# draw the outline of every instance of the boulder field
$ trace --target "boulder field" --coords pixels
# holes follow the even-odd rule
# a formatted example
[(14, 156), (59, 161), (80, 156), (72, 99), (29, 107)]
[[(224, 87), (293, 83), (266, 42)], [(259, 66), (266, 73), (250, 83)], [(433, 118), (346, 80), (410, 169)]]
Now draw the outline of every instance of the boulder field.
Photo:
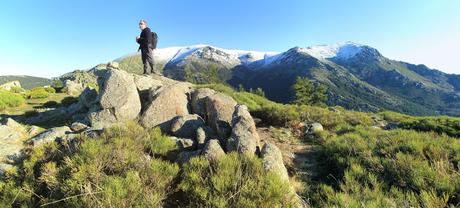
[[(180, 163), (188, 162), (192, 157), (202, 155), (212, 161), (229, 152), (235, 151), (241, 154), (254, 155), (261, 158), (267, 171), (274, 171), (281, 175), (283, 179), (288, 180), (287, 171), (283, 163), (280, 150), (273, 144), (260, 144), (259, 137), (255, 123), (246, 106), (238, 104), (232, 97), (208, 88), (196, 88), (191, 83), (178, 81), (157, 75), (144, 76), (132, 74), (119, 69), (114, 65), (112, 65), (98, 77), (99, 91), (88, 88), (84, 89), (80, 95), (78, 103), (74, 104), (72, 112), (73, 124), (68, 126), (63, 126), (47, 129), (27, 140), (23, 145), (38, 145), (42, 143), (64, 139), (71, 139), (79, 133), (85, 133), (91, 135), (96, 135), (104, 129), (117, 124), (132, 121), (137, 122), (145, 128), (160, 127), (163, 133), (170, 135), (170, 139), (175, 141), (179, 148), (175, 160)], [(0, 125), (0, 130), (10, 133), (0, 139), (10, 141), (24, 137), (24, 133), (20, 135), (14, 133), (11, 120)], [(17, 155), (22, 146), (16, 144), (10, 153)], [(8, 158), (8, 153), (4, 153), (4, 158)]]

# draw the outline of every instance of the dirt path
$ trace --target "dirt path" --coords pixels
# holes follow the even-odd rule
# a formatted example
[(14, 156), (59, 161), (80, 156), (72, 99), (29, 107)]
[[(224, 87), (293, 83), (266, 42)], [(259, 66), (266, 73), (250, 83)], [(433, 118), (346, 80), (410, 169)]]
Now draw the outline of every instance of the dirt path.
[[(318, 145), (314, 144), (310, 144), (300, 141), (283, 141), (275, 137), (277, 137), (269, 128), (261, 127), (257, 129), (260, 138), (262, 143), (268, 142), (276, 144), (282, 152), (285, 165), (289, 172), (290, 176), (298, 177), (301, 181), (306, 182), (310, 181), (311, 178), (316, 176), (317, 172), (316, 170), (317, 166), (316, 154), (316, 149)], [(288, 129), (285, 130), (288, 131)]]

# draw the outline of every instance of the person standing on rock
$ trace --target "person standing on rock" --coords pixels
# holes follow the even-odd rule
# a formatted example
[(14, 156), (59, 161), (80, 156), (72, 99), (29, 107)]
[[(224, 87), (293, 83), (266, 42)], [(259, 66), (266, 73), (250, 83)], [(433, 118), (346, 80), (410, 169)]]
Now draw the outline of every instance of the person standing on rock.
[(147, 28), (147, 23), (146, 21), (142, 19), (139, 23), (139, 28), (140, 28), (142, 32), (141, 32), (140, 36), (136, 37), (136, 41), (139, 45), (139, 47), (138, 52), (140, 49), (141, 53), (141, 56), (143, 64), (143, 73), (145, 74), (149, 74), (148, 67), (150, 64), (151, 72), (151, 73), (158, 74), (160, 74), (155, 67), (155, 63), (153, 59), (153, 52), (156, 47), (157, 39), (157, 35), (153, 31), (153, 34), (148, 26)]

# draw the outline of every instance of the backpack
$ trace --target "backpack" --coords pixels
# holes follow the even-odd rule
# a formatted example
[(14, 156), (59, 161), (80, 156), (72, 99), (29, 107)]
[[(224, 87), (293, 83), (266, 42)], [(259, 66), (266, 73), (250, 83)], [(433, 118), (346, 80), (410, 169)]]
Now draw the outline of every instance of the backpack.
[(155, 32), (151, 32), (152, 37), (152, 41), (150, 43), (149, 47), (153, 49), (156, 49), (158, 40), (158, 36)]

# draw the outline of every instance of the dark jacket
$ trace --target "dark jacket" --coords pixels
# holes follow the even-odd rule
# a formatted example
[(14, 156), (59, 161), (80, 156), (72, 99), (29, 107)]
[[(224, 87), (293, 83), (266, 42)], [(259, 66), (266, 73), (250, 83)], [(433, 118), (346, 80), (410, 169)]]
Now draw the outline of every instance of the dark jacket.
[(148, 49), (149, 47), (149, 45), (152, 40), (152, 36), (150, 28), (146, 27), (147, 28), (143, 29), (140, 35), (140, 38), (136, 41), (140, 44), (139, 49)]

